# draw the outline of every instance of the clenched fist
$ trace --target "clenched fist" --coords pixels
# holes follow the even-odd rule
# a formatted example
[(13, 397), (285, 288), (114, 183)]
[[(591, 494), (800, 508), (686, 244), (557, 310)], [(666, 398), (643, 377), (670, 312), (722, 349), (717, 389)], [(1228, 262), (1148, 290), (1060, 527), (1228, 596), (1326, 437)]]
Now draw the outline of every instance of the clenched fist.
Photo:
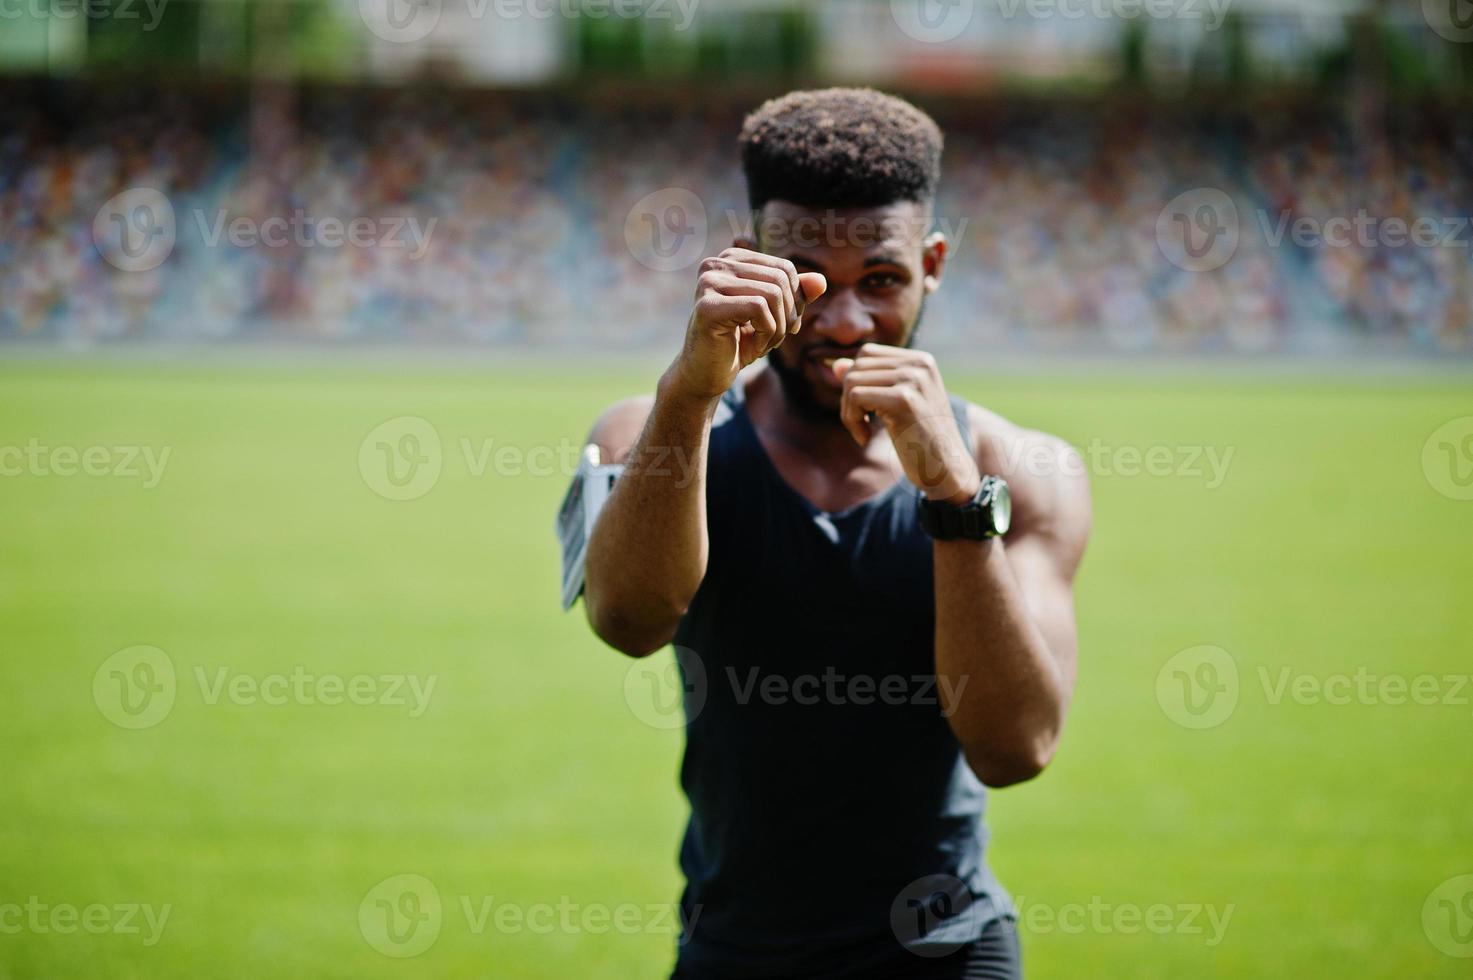
[(877, 416), (886, 427), (908, 479), (931, 499), (961, 504), (971, 498), (980, 487), (981, 476), (971, 449), (963, 441), (935, 360), (928, 352), (870, 343), (861, 346), (856, 357), (838, 359), (832, 367), (843, 383), (839, 417), (861, 447), (871, 439), (870, 416)]
[(672, 380), (683, 394), (712, 400), (726, 391), (741, 370), (782, 343), (787, 335), (798, 333), (806, 304), (824, 293), (827, 281), (818, 273), (798, 273), (792, 262), (738, 246), (701, 261), (694, 306), (681, 353), (672, 367)]

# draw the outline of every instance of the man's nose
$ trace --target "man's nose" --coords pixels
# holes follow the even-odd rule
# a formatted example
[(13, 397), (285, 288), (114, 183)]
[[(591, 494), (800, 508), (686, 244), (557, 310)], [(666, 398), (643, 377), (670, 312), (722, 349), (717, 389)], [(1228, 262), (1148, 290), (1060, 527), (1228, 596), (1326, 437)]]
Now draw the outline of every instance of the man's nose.
[[(865, 341), (874, 333), (874, 326), (871, 316), (851, 290), (844, 289), (826, 294), (809, 307), (807, 316), (817, 333), (839, 346), (854, 346)], [(814, 305), (820, 306), (815, 316)]]

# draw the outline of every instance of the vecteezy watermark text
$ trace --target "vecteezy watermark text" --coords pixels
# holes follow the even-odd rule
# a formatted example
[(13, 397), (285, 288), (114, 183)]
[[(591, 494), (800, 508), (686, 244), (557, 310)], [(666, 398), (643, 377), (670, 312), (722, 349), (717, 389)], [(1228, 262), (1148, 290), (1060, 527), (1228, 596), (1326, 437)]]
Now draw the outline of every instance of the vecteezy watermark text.
[[(1232, 0), (992, 0), (985, 5), (989, 17), (995, 15), (1009, 21), (1022, 17), (1037, 20), (1079, 20), (1084, 18), (1134, 20), (1138, 18), (1161, 20), (1204, 21), (1204, 31), (1213, 32), (1222, 27)], [(961, 36), (977, 16), (978, 0), (890, 0), (892, 17), (903, 33), (923, 43), (946, 43)]]
[(1232, 902), (1223, 906), (1201, 903), (1155, 903), (1143, 906), (1135, 903), (1109, 901), (1096, 894), (1087, 902), (1055, 904), (1031, 901), (1022, 896), (1015, 898), (1019, 928), (1034, 934), (1060, 933), (1074, 935), (1089, 933), (1131, 935), (1138, 934), (1203, 936), (1205, 946), (1214, 947), (1222, 942), (1236, 908)]
[(659, 729), (679, 728), (699, 715), (712, 696), (742, 709), (752, 705), (805, 708), (821, 704), (840, 707), (915, 706), (934, 708), (941, 717), (950, 717), (957, 709), (970, 678), (967, 674), (953, 677), (931, 673), (893, 674), (846, 673), (831, 665), (818, 672), (788, 674), (762, 670), (756, 666), (739, 669), (729, 665), (713, 677), (707, 674), (702, 657), (690, 648), (676, 645), (674, 658), (650, 657), (634, 660), (626, 672), (624, 687), (625, 703), (642, 722)]
[(153, 947), (160, 941), (173, 907), (169, 902), (156, 907), (150, 903), (90, 903), (82, 906), (67, 902), (47, 902), (37, 895), (29, 895), (24, 902), (0, 902), (0, 935), (17, 935), (22, 933), (67, 935), (83, 932), (94, 935), (110, 934), (141, 937), (142, 946)]
[(25, 19), (43, 21), (49, 19), (65, 21), (80, 17), (90, 21), (112, 20), (117, 21), (143, 20), (146, 13), (147, 19), (140, 28), (144, 33), (154, 31), (161, 21), (169, 0), (0, 0), (0, 21)]
[(68, 477), (79, 476), (127, 478), (142, 478), (143, 489), (154, 489), (162, 479), (172, 451), (170, 446), (161, 447), (120, 445), (113, 446), (95, 445), (82, 447), (66, 445), (47, 446), (33, 436), (23, 445), (0, 445), (0, 477)]
[[(213, 249), (224, 244), (237, 249), (328, 249), (351, 248), (407, 251), (410, 261), (420, 261), (429, 250), (439, 218), (431, 217), (422, 222), (417, 215), (349, 216), (313, 214), (302, 208), (263, 217), (236, 215), (224, 208), (211, 211), (196, 208), (190, 211), (202, 246)], [(153, 187), (135, 187), (118, 194), (103, 204), (93, 218), (92, 237), (99, 254), (110, 264), (123, 272), (145, 272), (160, 266), (176, 248), (179, 235), (179, 217), (169, 197)]]
[(391, 43), (412, 44), (423, 40), (437, 29), (447, 6), (454, 9), (453, 21), (460, 26), (465, 20), (480, 21), (491, 18), (507, 21), (522, 19), (545, 20), (550, 18), (604, 20), (610, 17), (627, 20), (671, 21), (675, 32), (684, 32), (692, 26), (700, 0), (358, 0), (359, 14), (364, 26), (377, 38)]
[(1285, 238), (1298, 247), (1362, 248), (1415, 246), (1421, 248), (1473, 248), (1473, 237), (1470, 233), (1470, 218), (1466, 216), (1420, 216), (1409, 219), (1399, 216), (1378, 216), (1365, 209), (1322, 219), (1309, 216), (1294, 216), (1290, 211), (1281, 211), (1274, 215), (1260, 208), (1256, 216), (1265, 240), (1270, 247), (1280, 247)]
[(260, 220), (242, 216), (231, 218), (228, 211), (221, 209), (211, 216), (202, 210), (195, 210), (194, 215), (202, 241), (210, 248), (218, 247), (222, 239), (235, 248), (251, 248), (262, 246), (269, 248), (341, 248), (345, 246), (360, 248), (410, 249), (409, 258), (414, 261), (422, 258), (429, 246), (431, 237), (439, 219), (432, 216), (422, 225), (416, 216), (397, 216), (377, 218), (357, 217), (346, 219), (336, 216), (312, 217), (299, 208), (284, 216), (273, 216)]
[[(1467, 707), (1473, 703), (1473, 674), (1450, 672), (1383, 672), (1361, 664), (1348, 671), (1311, 672), (1288, 665), (1258, 665), (1253, 672), (1265, 704), (1271, 708), (1285, 705), (1342, 707), (1351, 705), (1430, 708)], [(1219, 727), (1232, 716), (1246, 690), (1236, 657), (1220, 646), (1200, 645), (1180, 651), (1167, 660), (1156, 676), (1156, 701), (1170, 720), (1185, 728), (1204, 729)]]
[(459, 894), (446, 903), (434, 882), (420, 874), (396, 874), (376, 883), (364, 896), (359, 905), (359, 932), (370, 947), (388, 957), (403, 958), (418, 956), (433, 946), (443, 928), (455, 921), (446, 908), (458, 911), (462, 926), (471, 936), (520, 934), (659, 935), (672, 936), (684, 944), (700, 918), (701, 906), (694, 906), (688, 921), (683, 921), (679, 907), (668, 903), (621, 903), (614, 905), (578, 901), (563, 895), (554, 902), (521, 902), (486, 894)]
[(762, 672), (757, 666), (742, 672), (728, 665), (724, 672), (735, 703), (743, 707), (755, 701), (767, 705), (795, 704), (808, 707), (817, 704), (866, 706), (875, 704), (892, 705), (935, 705), (943, 717), (949, 717), (954, 711), (970, 677), (963, 675), (954, 683), (948, 676), (931, 674), (845, 675), (829, 665), (821, 674), (786, 675)]
[[(454, 450), (446, 448), (435, 425), (423, 417), (405, 415), (382, 421), (367, 433), (358, 447), (358, 469), (366, 487), (388, 500), (405, 501), (422, 497), (435, 487), (449, 462), (458, 461), (470, 478), (498, 477), (571, 478), (577, 470), (585, 444), (565, 437), (554, 443), (521, 444), (500, 441), (497, 437), (461, 435), (455, 438)], [(637, 466), (645, 476), (675, 478), (679, 487), (689, 486), (699, 475), (697, 458), (684, 447), (645, 446), (639, 454), (624, 459), (625, 466)]]
[(1329, 249), (1473, 249), (1473, 223), (1468, 216), (1451, 214), (1378, 214), (1364, 207), (1338, 213), (1298, 214), (1290, 210), (1253, 209), (1254, 222), (1241, 218), (1237, 203), (1219, 187), (1195, 187), (1173, 197), (1158, 213), (1155, 226), (1156, 239), (1162, 255), (1175, 266), (1189, 272), (1210, 272), (1224, 267), (1237, 253), (1244, 237), (1256, 227), (1259, 237), (1248, 242), (1271, 250), (1287, 246), (1314, 251)]
[[(425, 715), (434, 694), (439, 675), (406, 673), (344, 674), (327, 671), (310, 671), (301, 664), (286, 672), (247, 673), (222, 665), (211, 668), (196, 664), (191, 672), (201, 703), (211, 707), (226, 703), (240, 707), (321, 706), (351, 706), (407, 709), (408, 718), (417, 719)], [(173, 659), (159, 647), (140, 645), (118, 650), (100, 664), (93, 677), (92, 696), (101, 714), (117, 726), (134, 730), (154, 727), (170, 715), (181, 687)]]

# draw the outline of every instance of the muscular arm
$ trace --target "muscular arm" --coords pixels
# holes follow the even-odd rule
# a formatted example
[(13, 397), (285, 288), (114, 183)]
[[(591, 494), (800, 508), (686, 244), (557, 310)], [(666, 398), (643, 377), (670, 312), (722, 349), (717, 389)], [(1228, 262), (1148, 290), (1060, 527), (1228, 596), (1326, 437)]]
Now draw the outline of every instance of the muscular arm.
[(1075, 680), (1076, 644), (1071, 586), (1090, 526), (1090, 506), (1084, 468), (1078, 454), (1058, 439), (1021, 429), (972, 405), (969, 411), (974, 444), (967, 447), (952, 420), (951, 406), (934, 357), (922, 350), (865, 343), (854, 358), (834, 361), (845, 386), (839, 414), (860, 446), (872, 439), (870, 412), (885, 426), (909, 479), (930, 498), (960, 504), (975, 494), (983, 474), (1003, 476), (1011, 486), (1013, 523), (1006, 541), (934, 541), (935, 662), (943, 709), (972, 769), (983, 782), (996, 787), (1026, 780), (1041, 771), (1054, 755)]
[(588, 438), (600, 448), (604, 458), (626, 464), (590, 537), (585, 570), (585, 611), (595, 632), (612, 646), (632, 656), (645, 656), (668, 643), (705, 574), (708, 551), (705, 504), (706, 462), (711, 420), (717, 400), (683, 396), (663, 378), (655, 397), (624, 402), (605, 413)]
[[(1077, 644), (1072, 587), (1091, 521), (1087, 480), (1077, 455), (1061, 441), (1035, 433), (1019, 432), (1015, 438), (1045, 446), (1054, 465), (1044, 474), (1006, 471), (1002, 456), (984, 445), (978, 457), (980, 471), (1004, 475), (1014, 493), (1014, 527), (1005, 541), (938, 541), (933, 544), (936, 598), (936, 667), (941, 690), (952, 695), (944, 709), (972, 768), (987, 785), (1004, 786), (1034, 777), (1053, 759), (1076, 678)], [(1029, 459), (1026, 452), (1011, 454), (1012, 459)]]
[(682, 350), (661, 379), (654, 398), (624, 402), (606, 412), (589, 436), (607, 459), (626, 464), (590, 536), (585, 567), (585, 610), (595, 632), (612, 646), (632, 656), (644, 656), (668, 644), (705, 575), (709, 549), (705, 504), (707, 456), (712, 417), (719, 400), (739, 371), (801, 329), (801, 315), (808, 301), (823, 293), (826, 281), (816, 273), (799, 274), (789, 261), (735, 246), (701, 262), (695, 301)]

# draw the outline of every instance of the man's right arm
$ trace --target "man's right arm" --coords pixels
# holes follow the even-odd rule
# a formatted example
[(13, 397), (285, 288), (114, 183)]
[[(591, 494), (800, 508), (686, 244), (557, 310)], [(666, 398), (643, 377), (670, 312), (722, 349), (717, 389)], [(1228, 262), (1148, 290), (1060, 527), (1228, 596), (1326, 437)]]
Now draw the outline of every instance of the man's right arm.
[(712, 417), (718, 400), (693, 397), (672, 388), (667, 371), (654, 398), (631, 399), (611, 407), (596, 423), (588, 441), (600, 447), (602, 459), (626, 465), (598, 518), (588, 545), (585, 569), (584, 609), (595, 632), (606, 642), (630, 656), (644, 656), (667, 644), (705, 575), (709, 547), (705, 502), (706, 461)]
[(654, 397), (621, 402), (604, 413), (589, 436), (604, 460), (626, 464), (592, 530), (585, 560), (584, 603), (591, 626), (605, 642), (631, 656), (645, 656), (669, 643), (705, 576), (709, 549), (705, 501), (707, 457), (712, 418), (719, 400), (741, 370), (800, 329), (803, 309), (826, 288), (823, 277), (814, 273), (799, 274), (790, 262), (737, 245), (703, 262), (682, 350), (661, 378)]

